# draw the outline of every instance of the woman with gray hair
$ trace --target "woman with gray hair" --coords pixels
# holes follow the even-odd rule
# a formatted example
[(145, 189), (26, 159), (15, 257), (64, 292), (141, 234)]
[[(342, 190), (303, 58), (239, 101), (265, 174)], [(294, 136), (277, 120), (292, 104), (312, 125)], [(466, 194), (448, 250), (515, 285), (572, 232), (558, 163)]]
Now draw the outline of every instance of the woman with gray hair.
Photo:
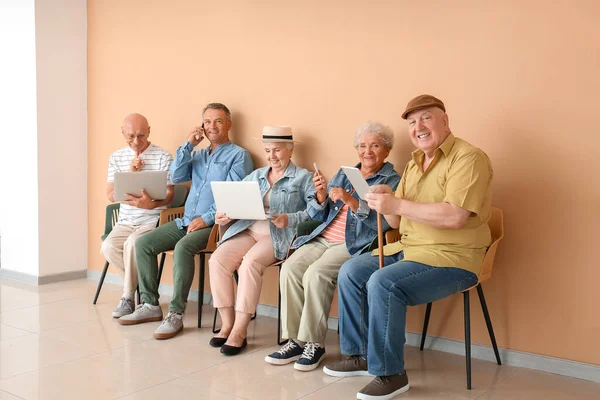
[[(308, 204), (308, 212), (311, 218), (322, 223), (309, 234), (298, 237), (291, 246), (296, 250), (282, 266), (280, 282), (281, 298), (282, 336), (290, 340), (278, 351), (266, 356), (265, 362), (275, 365), (284, 365), (295, 361), (294, 369), (308, 371), (316, 369), (325, 353), (324, 343), (330, 309), (340, 267), (345, 261), (368, 250), (370, 244), (377, 235), (377, 213), (369, 209), (367, 202), (359, 198), (345, 174), (340, 169), (328, 184), (322, 174), (316, 171), (313, 182), (317, 191), (315, 197)], [(369, 185), (388, 184), (394, 191), (401, 179), (391, 163), (385, 161), (393, 145), (394, 139), (392, 129), (378, 122), (368, 121), (359, 127), (354, 138), (354, 146), (357, 150), (359, 162), (356, 166)], [(384, 229), (390, 228), (384, 221)]]

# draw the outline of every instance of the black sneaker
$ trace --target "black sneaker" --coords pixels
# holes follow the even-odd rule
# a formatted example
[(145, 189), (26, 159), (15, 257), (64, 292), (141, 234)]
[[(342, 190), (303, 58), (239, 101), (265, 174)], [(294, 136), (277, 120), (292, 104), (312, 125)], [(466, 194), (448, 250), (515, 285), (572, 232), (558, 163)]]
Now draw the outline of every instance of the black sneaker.
[(313, 370), (317, 368), (321, 360), (325, 354), (325, 348), (317, 343), (311, 342), (307, 342), (304, 348), (301, 356), (294, 365), (294, 369), (302, 371), (309, 371)]
[(410, 388), (406, 372), (401, 375), (383, 376), (378, 376), (370, 383), (357, 393), (357, 399), (366, 400), (389, 400), (402, 393), (406, 392)]
[(303, 353), (303, 348), (291, 339), (276, 352), (272, 353), (265, 357), (265, 362), (275, 365), (285, 365), (298, 360)]

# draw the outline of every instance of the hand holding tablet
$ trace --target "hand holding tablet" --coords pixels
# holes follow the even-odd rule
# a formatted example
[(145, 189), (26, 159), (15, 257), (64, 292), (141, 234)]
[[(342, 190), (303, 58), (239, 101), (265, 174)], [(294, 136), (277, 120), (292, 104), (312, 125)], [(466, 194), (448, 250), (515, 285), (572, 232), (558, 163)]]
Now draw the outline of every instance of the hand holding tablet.
[(346, 166), (342, 166), (341, 168), (344, 172), (348, 178), (354, 189), (359, 196), (362, 200), (366, 200), (365, 195), (371, 191), (371, 190), (368, 184), (358, 168)]

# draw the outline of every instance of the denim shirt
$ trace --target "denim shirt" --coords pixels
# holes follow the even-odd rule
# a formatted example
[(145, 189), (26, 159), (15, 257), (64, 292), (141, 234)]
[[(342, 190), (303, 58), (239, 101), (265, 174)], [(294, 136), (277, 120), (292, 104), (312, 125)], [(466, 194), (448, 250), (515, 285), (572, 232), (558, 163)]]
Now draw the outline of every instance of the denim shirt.
[[(355, 214), (349, 207), (345, 230), (345, 241), (348, 251), (352, 257), (366, 251), (373, 240), (377, 235), (377, 212), (369, 208), (367, 202), (360, 199), (356, 192), (351, 195), (359, 201), (359, 206)], [(294, 250), (321, 234), (337, 215), (345, 204), (340, 200), (333, 202), (329, 197), (320, 205), (315, 197), (309, 202), (308, 211), (311, 218), (322, 222), (311, 234), (298, 237), (291, 246)], [(366, 179), (368, 185), (387, 184), (395, 191), (400, 180), (400, 176), (394, 169), (393, 163), (385, 162), (380, 170)], [(339, 187), (343, 188), (348, 192), (352, 192), (352, 185), (342, 170), (339, 170), (329, 183), (327, 191), (329, 192), (332, 188)], [(384, 217), (383, 222), (383, 231), (390, 229)], [(360, 169), (360, 162), (356, 167)]]
[[(270, 201), (270, 211), (271, 215), (287, 213), (288, 219), (288, 228), (278, 228), (270, 222), (270, 231), (273, 242), (275, 258), (281, 260), (286, 257), (290, 243), (295, 233), (296, 228), (299, 223), (310, 219), (307, 209), (307, 204), (311, 198), (314, 198), (316, 192), (312, 180), (312, 173), (305, 169), (297, 166), (290, 161), (282, 177), (273, 184)], [(270, 167), (264, 167), (256, 170), (246, 177), (243, 181), (259, 181), (260, 193), (263, 197), (271, 187), (267, 178)], [(237, 220), (228, 228), (219, 244), (245, 230), (256, 221), (250, 220)]]
[(188, 226), (193, 219), (201, 217), (208, 226), (213, 226), (216, 210), (210, 181), (241, 181), (254, 167), (248, 151), (230, 142), (219, 145), (210, 154), (210, 147), (193, 152), (194, 145), (186, 141), (177, 151), (170, 169), (171, 178), (174, 183), (184, 182), (192, 180), (190, 191), (185, 204), (184, 217), (174, 220), (180, 230)]

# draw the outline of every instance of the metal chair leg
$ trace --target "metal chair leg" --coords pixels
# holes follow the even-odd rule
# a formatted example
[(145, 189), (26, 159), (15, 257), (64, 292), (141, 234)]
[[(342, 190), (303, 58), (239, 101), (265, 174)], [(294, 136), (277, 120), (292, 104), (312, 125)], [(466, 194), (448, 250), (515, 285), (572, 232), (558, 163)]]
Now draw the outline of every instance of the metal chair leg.
[(426, 308), (426, 312), (424, 322), (421, 341), (420, 348), (422, 352), (424, 348), (427, 331), (430, 317), (432, 305), (432, 303), (428, 303)]
[(281, 287), (279, 283), (280, 282), (281, 270), (282, 266), (280, 264), (278, 267), (279, 271), (278, 280), (278, 315), (277, 336), (277, 343), (278, 345), (282, 345), (288, 341), (286, 338), (286, 340), (282, 340), (281, 335), (281, 298), (282, 298), (281, 291)]
[(202, 311), (204, 294), (205, 276), (205, 254), (200, 252), (199, 257), (199, 276), (198, 299), (198, 325), (197, 323), (198, 328), (201, 328), (202, 316)]
[(481, 284), (477, 284), (477, 290), (485, 320), (492, 344), (497, 362), (498, 365), (502, 365), (496, 340), (492, 325), (491, 319), (489, 314)]
[(109, 266), (109, 262), (107, 261), (106, 261), (97, 287), (96, 293), (94, 298), (93, 303), (95, 305), (99, 296), (105, 277), (106, 274)]
[(214, 334), (215, 334), (219, 333), (221, 329), (216, 329), (216, 323), (218, 311), (216, 308), (214, 312), (213, 323), (212, 330)]
[(141, 295), (139, 287), (139, 285), (138, 285), (136, 290), (137, 296), (137, 304), (140, 305), (141, 303)]
[(465, 341), (466, 363), (467, 387), (469, 391), (471, 388), (471, 348), (470, 325), (470, 310), (469, 291), (463, 292), (464, 296), (464, 314), (465, 336)]
[(160, 284), (161, 279), (163, 271), (164, 264), (166, 256), (166, 253), (162, 253), (161, 256), (158, 273), (158, 283)]

